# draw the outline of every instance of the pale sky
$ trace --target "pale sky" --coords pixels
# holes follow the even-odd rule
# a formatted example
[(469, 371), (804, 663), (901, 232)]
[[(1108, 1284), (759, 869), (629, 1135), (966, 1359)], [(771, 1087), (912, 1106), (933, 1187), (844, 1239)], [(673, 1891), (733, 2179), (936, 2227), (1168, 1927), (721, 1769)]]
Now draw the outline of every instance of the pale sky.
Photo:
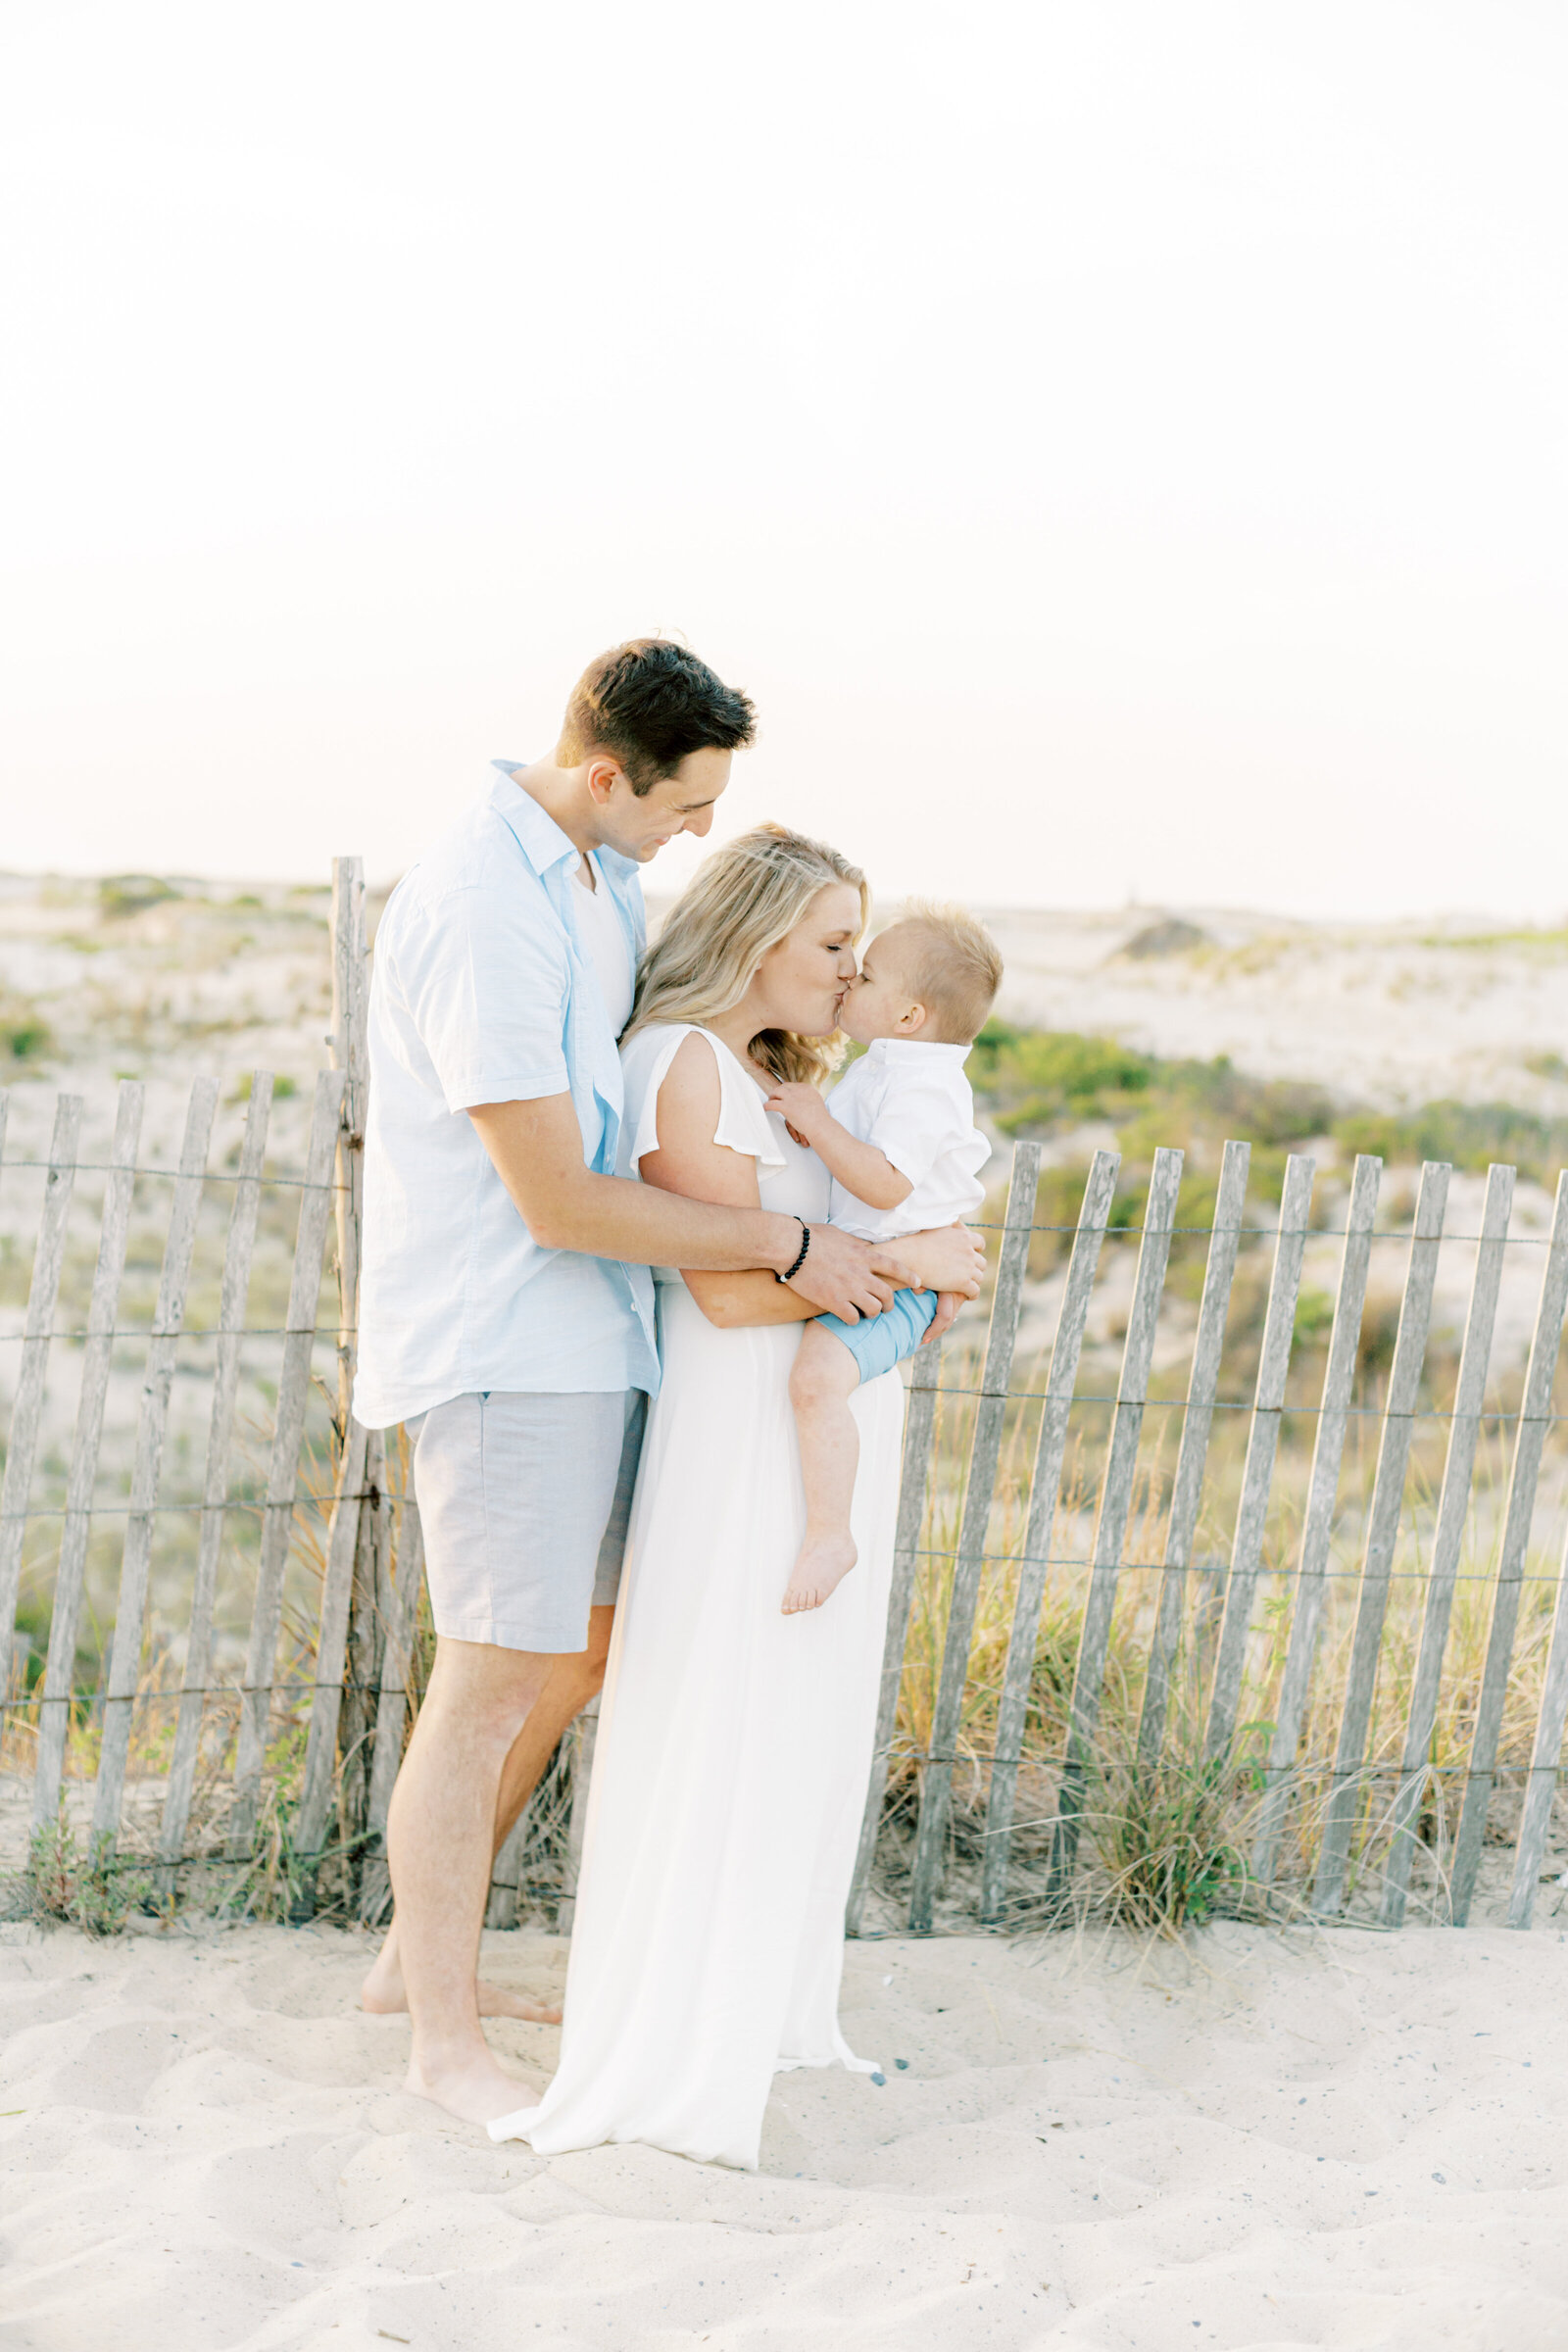
[[(772, 814), (834, 839), (889, 893), (914, 888), (1009, 905), (1230, 904), (1315, 914), (1472, 909), (1560, 919), (1567, 908), (1568, 15), (1555, 0), (1105, 0), (1090, 4), (522, 0), (269, 0), (269, 6), (12, 0), (0, 35), (4, 866), (317, 878), (342, 851), (392, 876), (505, 757), (539, 757), (583, 661), (628, 633), (675, 631), (760, 703), (763, 738), (738, 765), (720, 831)], [(691, 870), (683, 846), (649, 872), (666, 890)]]

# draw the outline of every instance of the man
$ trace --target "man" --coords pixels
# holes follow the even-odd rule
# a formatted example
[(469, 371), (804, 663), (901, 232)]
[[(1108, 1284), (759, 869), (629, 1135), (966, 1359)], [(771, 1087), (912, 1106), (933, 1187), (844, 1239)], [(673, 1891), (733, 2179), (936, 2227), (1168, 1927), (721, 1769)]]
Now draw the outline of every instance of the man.
[[(392, 1802), (387, 1840), (397, 1919), (362, 1995), (368, 2009), (410, 2009), (415, 2033), (408, 2087), (473, 2123), (516, 2109), (519, 2085), (496, 2065), (483, 2038), (474, 1970), (492, 1861), (564, 1729), (601, 1684), (647, 1395), (659, 1387), (651, 1265), (721, 1270), (769, 1267), (815, 1306), (852, 1319), (880, 1311), (905, 1274), (897, 1257), (825, 1227), (813, 1229), (805, 1260), (797, 1218), (690, 1200), (612, 1175), (621, 1100), (616, 1039), (629, 1014), (644, 922), (638, 868), (680, 832), (707, 835), (735, 752), (754, 735), (753, 705), (679, 645), (640, 639), (596, 660), (574, 689), (553, 757), (521, 766), (496, 761), (488, 789), (402, 880), (381, 919), (371, 991), (360, 1360), (353, 1410), (365, 1426), (409, 1425), (437, 1645), (431, 1678)], [(973, 1293), (971, 1246), (955, 1234), (951, 1289)]]

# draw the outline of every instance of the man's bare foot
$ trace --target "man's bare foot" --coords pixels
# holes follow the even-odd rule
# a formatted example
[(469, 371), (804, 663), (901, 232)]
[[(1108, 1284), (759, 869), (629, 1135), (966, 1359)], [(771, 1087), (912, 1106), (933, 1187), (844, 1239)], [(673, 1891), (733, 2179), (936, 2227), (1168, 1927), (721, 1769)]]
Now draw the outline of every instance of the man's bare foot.
[(821, 1607), (858, 1561), (857, 1546), (847, 1531), (814, 1538), (808, 1537), (798, 1557), (782, 1602), (783, 1613), (795, 1613)]
[(527, 2084), (504, 2073), (487, 2051), (480, 2049), (445, 2064), (421, 2065), (417, 2057), (411, 2063), (404, 2089), (431, 2102), (458, 2119), (474, 2125), (485, 2125), (538, 2103), (540, 2095)]
[[(384, 1946), (361, 1986), (360, 2007), (369, 2015), (407, 2014), (408, 2003), (395, 1948)], [(555, 2026), (563, 2021), (560, 2007), (542, 2004), (481, 1979), (475, 1983), (480, 2017), (504, 2017)]]

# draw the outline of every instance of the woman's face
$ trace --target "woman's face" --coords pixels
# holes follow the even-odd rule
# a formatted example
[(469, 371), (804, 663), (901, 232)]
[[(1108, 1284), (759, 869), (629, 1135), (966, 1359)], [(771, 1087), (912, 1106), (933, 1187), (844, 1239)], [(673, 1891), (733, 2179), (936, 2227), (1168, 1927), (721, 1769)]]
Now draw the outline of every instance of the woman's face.
[(798, 926), (762, 957), (750, 993), (758, 1015), (758, 1029), (780, 1028), (808, 1037), (829, 1035), (836, 1029), (843, 997), (857, 970), (853, 943), (862, 922), (859, 891), (849, 885), (836, 884), (819, 891)]

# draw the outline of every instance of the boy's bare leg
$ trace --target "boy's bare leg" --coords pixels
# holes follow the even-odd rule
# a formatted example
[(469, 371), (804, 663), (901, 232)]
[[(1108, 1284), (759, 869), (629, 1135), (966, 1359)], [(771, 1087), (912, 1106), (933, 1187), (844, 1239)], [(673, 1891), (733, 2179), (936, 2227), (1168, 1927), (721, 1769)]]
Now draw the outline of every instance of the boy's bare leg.
[[(504, 1761), (495, 1820), (492, 1860), (522, 1812), (565, 1729), (602, 1687), (614, 1610), (610, 1605), (591, 1610), (589, 1644), (583, 1652), (554, 1656), (548, 1680)], [(375, 2014), (405, 2013), (408, 2003), (399, 1955), (399, 1922), (395, 1916), (382, 1946), (361, 1989), (361, 2007)], [(475, 1986), (479, 2016), (509, 2016), (529, 2022), (560, 2023), (560, 2008), (531, 2002), (521, 1995), (479, 1979)]]
[(810, 1323), (804, 1332), (791, 1376), (790, 1391), (797, 1426), (807, 1506), (807, 1532), (782, 1601), (785, 1614), (820, 1607), (855, 1565), (858, 1554), (849, 1528), (858, 1457), (858, 1434), (849, 1402), (859, 1383), (859, 1369), (852, 1353), (835, 1336)]

